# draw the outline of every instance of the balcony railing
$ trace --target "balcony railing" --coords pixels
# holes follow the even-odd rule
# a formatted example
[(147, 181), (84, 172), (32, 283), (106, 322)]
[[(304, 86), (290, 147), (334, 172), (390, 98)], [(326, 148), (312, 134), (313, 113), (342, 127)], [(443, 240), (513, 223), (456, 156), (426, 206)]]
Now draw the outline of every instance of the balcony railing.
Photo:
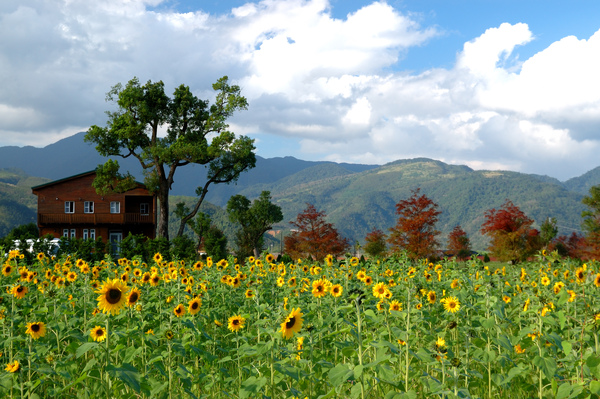
[(146, 224), (155, 222), (152, 214), (145, 215), (137, 213), (104, 214), (62, 214), (38, 214), (38, 223), (42, 225), (59, 224), (86, 224), (90, 225), (109, 224)]

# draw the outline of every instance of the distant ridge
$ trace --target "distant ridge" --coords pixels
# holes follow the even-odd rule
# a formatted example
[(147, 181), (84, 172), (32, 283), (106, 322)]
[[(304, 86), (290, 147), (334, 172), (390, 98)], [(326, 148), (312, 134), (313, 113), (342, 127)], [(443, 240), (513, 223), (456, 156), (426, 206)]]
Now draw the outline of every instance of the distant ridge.
[[(565, 182), (546, 176), (506, 171), (475, 170), (463, 165), (451, 165), (434, 159), (420, 158), (399, 160), (382, 165), (370, 165), (301, 160), (290, 156), (265, 159), (258, 156), (256, 167), (242, 174), (236, 183), (228, 185), (215, 185), (209, 188), (206, 201), (222, 208), (233, 194), (242, 194), (251, 199), (255, 198), (264, 190), (270, 191), (274, 201), (282, 207), (285, 219), (275, 229), (290, 230), (289, 222), (310, 203), (326, 213), (328, 221), (334, 223), (341, 233), (354, 242), (364, 243), (364, 236), (375, 227), (386, 232), (396, 222), (395, 205), (398, 201), (410, 197), (411, 191), (417, 188), (438, 203), (442, 212), (437, 228), (442, 232), (442, 242), (455, 225), (461, 225), (469, 235), (476, 249), (485, 249), (488, 241), (479, 233), (485, 210), (500, 207), (508, 198), (539, 224), (548, 217), (557, 218), (561, 234), (568, 234), (580, 228), (583, 207), (581, 200), (592, 185), (600, 184), (600, 167)], [(54, 180), (93, 169), (106, 160), (97, 154), (94, 148), (83, 141), (84, 133), (79, 133), (43, 148), (25, 147), (0, 147), (0, 168), (13, 168), (13, 182), (32, 176)], [(204, 183), (205, 170), (203, 166), (190, 165), (177, 170), (172, 196), (194, 196), (195, 188)], [(35, 217), (35, 201), (29, 190), (25, 195), (30, 213), (14, 204), (8, 205), (19, 218), (7, 219), (8, 226), (26, 223)], [(143, 180), (143, 174), (137, 160), (117, 158), (123, 170), (128, 170), (139, 180)], [(0, 215), (2, 204), (9, 204), (12, 198), (0, 197)], [(11, 186), (5, 182), (8, 192)], [(15, 172), (16, 167), (24, 172)]]

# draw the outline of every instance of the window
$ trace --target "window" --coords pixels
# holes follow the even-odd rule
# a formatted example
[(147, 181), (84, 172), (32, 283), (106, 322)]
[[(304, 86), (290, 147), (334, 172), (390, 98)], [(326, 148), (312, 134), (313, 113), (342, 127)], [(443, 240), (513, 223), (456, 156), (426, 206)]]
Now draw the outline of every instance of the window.
[(63, 237), (68, 238), (69, 236), (69, 229), (63, 229)]
[(85, 201), (84, 204), (84, 213), (94, 213), (94, 202), (90, 201)]
[(140, 214), (144, 215), (148, 215), (149, 213), (149, 204), (147, 203), (141, 203), (140, 206)]
[(73, 201), (65, 201), (65, 213), (74, 213), (75, 211), (75, 202)]
[(76, 229), (71, 229), (70, 232), (70, 237), (72, 238), (76, 238)]
[(111, 213), (115, 214), (120, 213), (120, 202), (118, 201), (112, 201), (110, 204), (110, 213)]
[(96, 233), (95, 229), (91, 229), (90, 228), (89, 239), (94, 240), (96, 239)]
[(83, 237), (82, 235), (83, 240), (87, 240), (89, 237), (89, 230), (87, 229), (83, 229)]

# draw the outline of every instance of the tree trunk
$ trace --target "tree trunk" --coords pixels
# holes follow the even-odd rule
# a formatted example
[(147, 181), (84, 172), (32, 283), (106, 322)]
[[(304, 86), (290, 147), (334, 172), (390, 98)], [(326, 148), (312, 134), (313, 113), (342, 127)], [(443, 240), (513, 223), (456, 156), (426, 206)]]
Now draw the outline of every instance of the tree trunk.
[(157, 237), (169, 239), (168, 222), (169, 224), (169, 204), (168, 200), (169, 190), (167, 184), (161, 184), (158, 194), (159, 208), (160, 209), (157, 230)]

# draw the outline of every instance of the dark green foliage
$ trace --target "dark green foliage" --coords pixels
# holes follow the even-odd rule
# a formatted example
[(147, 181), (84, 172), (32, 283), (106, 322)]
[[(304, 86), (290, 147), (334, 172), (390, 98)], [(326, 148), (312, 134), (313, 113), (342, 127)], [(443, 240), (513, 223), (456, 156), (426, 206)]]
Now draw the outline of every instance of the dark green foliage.
[(211, 256), (215, 261), (227, 258), (227, 238), (223, 232), (215, 226), (213, 224), (206, 233), (204, 242), (205, 250), (208, 256)]
[(198, 253), (196, 249), (196, 243), (189, 236), (184, 235), (176, 237), (171, 240), (171, 246), (170, 250), (171, 258), (174, 259), (184, 260), (187, 259), (192, 260), (196, 260), (198, 256)]

